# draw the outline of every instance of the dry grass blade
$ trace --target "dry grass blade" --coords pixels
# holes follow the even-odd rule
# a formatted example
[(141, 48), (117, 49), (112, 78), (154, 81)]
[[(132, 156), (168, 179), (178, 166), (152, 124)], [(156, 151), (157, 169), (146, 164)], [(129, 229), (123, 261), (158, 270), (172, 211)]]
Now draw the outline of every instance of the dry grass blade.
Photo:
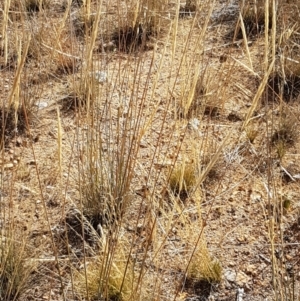
[(265, 90), (269, 77), (274, 67), (274, 65), (275, 61), (273, 60), (269, 66), (269, 68), (267, 72), (265, 73), (263, 78), (260, 84), (254, 97), (250, 108), (249, 109), (245, 118), (245, 120), (242, 126), (242, 130), (244, 130), (248, 124), (254, 112), (258, 105), (262, 95)]
[(219, 158), (230, 136), (230, 134), (228, 134), (223, 140), (219, 147), (217, 149), (215, 153), (212, 157), (207, 165), (199, 177), (199, 178), (196, 185), (195, 184), (195, 189), (197, 189), (203, 182), (206, 178), (209, 173), (215, 165)]
[(253, 66), (251, 56), (248, 45), (247, 35), (246, 32), (243, 20), (243, 17), (241, 13), (240, 12), (239, 18), (241, 26), (242, 32), (244, 43), (244, 45), (246, 49), (246, 51), (250, 65), (250, 69), (253, 70)]

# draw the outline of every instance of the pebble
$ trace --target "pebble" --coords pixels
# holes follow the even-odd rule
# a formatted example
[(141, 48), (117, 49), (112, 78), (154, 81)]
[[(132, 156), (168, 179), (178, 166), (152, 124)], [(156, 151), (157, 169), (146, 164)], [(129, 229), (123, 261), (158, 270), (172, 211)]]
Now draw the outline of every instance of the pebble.
[(188, 124), (188, 126), (190, 129), (197, 130), (199, 129), (200, 122), (197, 118), (193, 118)]
[(48, 104), (47, 102), (39, 102), (38, 104), (38, 108), (41, 109), (45, 108), (49, 105)]
[(242, 286), (248, 283), (250, 278), (244, 273), (242, 272), (238, 272), (236, 278), (235, 282), (240, 286)]
[(93, 75), (96, 80), (100, 83), (103, 83), (107, 81), (107, 73), (103, 71), (95, 71)]
[(228, 281), (233, 282), (235, 281), (237, 275), (235, 271), (229, 269), (225, 271), (224, 274), (225, 277)]
[(239, 272), (234, 271), (234, 270), (229, 269), (224, 272), (225, 279), (229, 281), (229, 282), (233, 282), (240, 286), (242, 286), (246, 284), (249, 280), (249, 277), (244, 273), (239, 271)]
[(10, 169), (14, 167), (14, 164), (12, 163), (6, 163), (8, 164), (4, 164), (3, 168), (4, 166), (4, 169)]

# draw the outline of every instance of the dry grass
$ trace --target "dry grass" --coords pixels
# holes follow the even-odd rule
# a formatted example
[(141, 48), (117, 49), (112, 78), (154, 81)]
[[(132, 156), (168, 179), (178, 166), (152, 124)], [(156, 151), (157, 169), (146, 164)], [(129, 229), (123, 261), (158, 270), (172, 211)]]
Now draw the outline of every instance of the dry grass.
[[(299, 205), (290, 192), (298, 193), (297, 167), (289, 182), (283, 181), (279, 168), (298, 163), (299, 84), (298, 25), (294, 18), (287, 18), (289, 5), (280, 1), (276, 11), (272, 1), (261, 3), (245, 3), (234, 16), (240, 15), (235, 37), (243, 39), (243, 43), (223, 44), (227, 29), (233, 32), (235, 23), (218, 23), (224, 8), (219, 1), (187, 1), (184, 7), (170, 1), (121, 1), (115, 4), (104, 1), (79, 1), (55, 2), (27, 0), (22, 2), (13, 1), (0, 4), (3, 17), (0, 24), (2, 38), (0, 47), (1, 99), (0, 125), (1, 135), (0, 209), (1, 239), (0, 298), (6, 300), (46, 299), (65, 300), (185, 300), (189, 297), (206, 298), (214, 294), (222, 298), (233, 293), (233, 287), (249, 287), (249, 299), (259, 300), (256, 290), (264, 290), (266, 297), (275, 296), (275, 300), (296, 300), (298, 279), (283, 268), (286, 262), (291, 261), (297, 270), (296, 250), (291, 251), (298, 238), (295, 230), (290, 237), (295, 240), (287, 247), (285, 231), (292, 227)], [(224, 292), (224, 283), (228, 281), (228, 270), (235, 270), (241, 280), (230, 280), (234, 285)], [(47, 262), (47, 273), (33, 262)], [(277, 249), (290, 256), (276, 257)], [(29, 253), (31, 244), (36, 246), (37, 253)], [(32, 277), (38, 275), (41, 283), (31, 282)], [(255, 270), (264, 271), (263, 280)]]

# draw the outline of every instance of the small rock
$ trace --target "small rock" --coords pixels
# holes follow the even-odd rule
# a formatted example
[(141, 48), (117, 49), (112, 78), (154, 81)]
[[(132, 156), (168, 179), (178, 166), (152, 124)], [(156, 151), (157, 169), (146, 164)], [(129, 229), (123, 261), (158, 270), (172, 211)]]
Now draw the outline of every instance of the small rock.
[(105, 50), (103, 51), (108, 52), (106, 51), (111, 52), (115, 50), (116, 48), (116, 46), (114, 42), (110, 41), (111, 42), (101, 44), (99, 47), (99, 51)]
[(143, 148), (147, 148), (147, 143), (143, 140), (141, 140), (140, 143), (140, 147)]
[(38, 104), (38, 108), (41, 109), (45, 108), (49, 105), (48, 104), (47, 102), (39, 102)]
[(233, 282), (240, 286), (244, 286), (249, 280), (249, 278), (245, 273), (241, 272), (236, 272), (233, 270), (229, 269), (225, 271), (224, 275), (227, 281), (228, 280), (229, 282)]
[(19, 136), (16, 140), (16, 146), (18, 147), (22, 146), (23, 142), (22, 138), (20, 137)]
[(107, 81), (107, 73), (103, 71), (95, 71), (93, 75), (96, 80), (100, 83), (103, 83)]
[(229, 269), (225, 271), (224, 275), (227, 280), (231, 282), (235, 282), (236, 277), (237, 275), (235, 271)]
[(242, 272), (238, 272), (236, 278), (235, 282), (240, 286), (242, 286), (248, 283), (249, 282), (249, 278), (246, 274)]
[(228, 262), (228, 266), (233, 267), (237, 264), (234, 262)]
[(243, 301), (244, 291), (244, 289), (242, 288), (238, 288), (237, 291), (236, 297), (236, 301)]
[(198, 130), (200, 123), (200, 122), (197, 118), (193, 118), (188, 124), (188, 127), (193, 130)]
[(12, 163), (8, 163), (4, 164), (3, 168), (4, 166), (4, 169), (10, 169), (14, 167), (14, 164)]

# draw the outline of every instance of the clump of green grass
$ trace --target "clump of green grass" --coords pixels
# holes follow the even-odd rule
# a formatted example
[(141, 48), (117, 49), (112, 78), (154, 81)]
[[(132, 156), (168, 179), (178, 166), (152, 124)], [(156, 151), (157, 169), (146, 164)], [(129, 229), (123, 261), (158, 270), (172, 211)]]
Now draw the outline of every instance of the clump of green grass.
[[(220, 263), (217, 259), (213, 260), (209, 258), (205, 260), (198, 258), (191, 261), (188, 271), (188, 277), (192, 279), (203, 280), (207, 281), (208, 282), (219, 282), (221, 281), (222, 273), (222, 268)], [(203, 252), (202, 255), (203, 257)]]
[(202, 241), (195, 251), (190, 261), (188, 268), (186, 272), (186, 278), (184, 287), (189, 293), (209, 297), (211, 291), (212, 285), (220, 282), (222, 277), (222, 268), (220, 262), (216, 259), (211, 258), (208, 251), (206, 246), (203, 241)]
[(282, 199), (282, 205), (284, 212), (285, 213), (286, 213), (291, 210), (292, 205), (292, 201), (288, 196), (284, 195)]

